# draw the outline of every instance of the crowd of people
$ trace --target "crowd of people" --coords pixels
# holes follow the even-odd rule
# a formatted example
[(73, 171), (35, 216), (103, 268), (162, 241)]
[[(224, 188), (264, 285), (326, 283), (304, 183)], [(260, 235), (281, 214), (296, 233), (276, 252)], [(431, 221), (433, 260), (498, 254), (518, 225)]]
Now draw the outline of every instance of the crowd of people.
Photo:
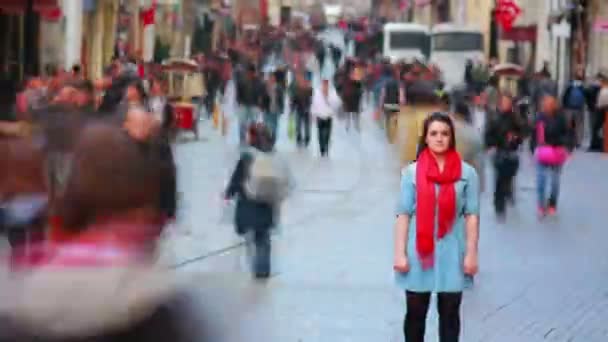
[[(237, 234), (250, 237), (255, 249), (253, 272), (257, 279), (270, 278), (271, 231), (277, 224), (281, 205), (293, 185), (289, 169), (275, 153), (281, 115), (287, 115), (297, 149), (309, 148), (313, 123), (317, 128), (320, 157), (328, 159), (337, 118), (344, 122), (347, 132), (360, 133), (364, 101), (382, 123), (390, 143), (394, 142), (396, 120), (409, 120), (400, 113), (406, 107), (429, 106), (420, 132), (407, 138), (416, 141), (416, 156), (403, 167), (396, 223), (394, 268), (398, 287), (406, 292), (407, 311), (404, 321), (404, 335), (407, 342), (423, 342), (431, 293), (438, 293), (439, 331), (440, 341), (457, 341), (460, 333), (460, 308), (463, 290), (478, 271), (478, 251), (480, 194), (485, 188), (486, 163), (494, 168), (493, 204), (499, 222), (506, 220), (508, 207), (516, 201), (515, 183), (524, 144), (528, 141), (536, 163), (537, 211), (540, 218), (557, 215), (561, 171), (570, 154), (584, 146), (585, 112), (591, 113), (590, 150), (607, 149), (600, 136), (608, 103), (608, 75), (600, 74), (592, 86), (585, 85), (579, 72), (560, 98), (547, 70), (538, 73), (531, 85), (523, 86), (519, 98), (502, 89), (490, 66), (466, 66), (464, 96), (444, 91), (439, 68), (419, 62), (395, 63), (379, 58), (363, 60), (346, 56), (338, 47), (306, 37), (290, 48), (276, 42), (248, 42), (217, 53), (195, 57), (204, 76), (205, 94), (197, 100), (203, 114), (211, 117), (219, 98), (227, 96), (232, 85), (241, 153), (223, 195), (225, 200), (236, 200), (235, 226)], [(55, 246), (113, 240), (112, 248), (137, 252), (137, 260), (150, 259), (157, 250), (156, 241), (165, 226), (175, 218), (177, 209), (176, 170), (171, 145), (175, 120), (163, 77), (142, 69), (132, 61), (116, 59), (101, 80), (87, 80), (77, 65), (68, 73), (49, 70), (47, 77), (31, 77), (16, 100), (15, 122), (0, 123), (0, 147), (6, 168), (20, 171), (4, 174), (0, 181), (2, 208), (0, 218), (13, 249), (12, 268), (17, 269), (55, 260), (61, 248), (49, 249), (32, 260), (31, 246), (51, 240)], [(35, 200), (22, 194), (44, 194), (48, 204), (21, 220), (9, 203)], [(329, 55), (337, 70), (330, 78), (320, 70)], [(269, 60), (291, 61), (276, 64), (271, 71), (266, 68)], [(520, 105), (523, 95), (531, 98), (528, 106)], [(27, 224), (27, 233), (13, 227)]]

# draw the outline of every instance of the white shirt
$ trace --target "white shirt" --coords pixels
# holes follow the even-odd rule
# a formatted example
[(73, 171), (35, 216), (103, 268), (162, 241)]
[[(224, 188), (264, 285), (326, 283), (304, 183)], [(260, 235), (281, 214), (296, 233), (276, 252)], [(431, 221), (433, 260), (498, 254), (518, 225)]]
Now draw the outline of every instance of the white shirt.
[(473, 107), (472, 120), (473, 126), (474, 126), (476, 130), (480, 133), (482, 137), (484, 136), (485, 128), (487, 119), (485, 110), (475, 107), (474, 109)]
[(163, 121), (164, 110), (166, 102), (166, 100), (162, 97), (156, 96), (149, 99), (149, 106), (152, 113), (157, 120), (162, 123)]
[(337, 94), (335, 88), (330, 87), (327, 98), (323, 93), (320, 87), (314, 90), (312, 103), (311, 106), (311, 115), (324, 119), (332, 117), (336, 115), (340, 106), (341, 106), (341, 101)]

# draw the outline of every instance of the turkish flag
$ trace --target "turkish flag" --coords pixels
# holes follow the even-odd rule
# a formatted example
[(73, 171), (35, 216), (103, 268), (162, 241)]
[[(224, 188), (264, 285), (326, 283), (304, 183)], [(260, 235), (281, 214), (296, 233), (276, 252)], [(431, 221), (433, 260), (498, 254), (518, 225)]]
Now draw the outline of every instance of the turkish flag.
[(153, 25), (155, 22), (155, 17), (156, 11), (155, 6), (152, 6), (152, 7), (148, 9), (141, 12), (141, 18), (143, 25), (144, 26)]
[(516, 4), (514, 0), (499, 0), (495, 13), (495, 19), (501, 26), (505, 31), (509, 31), (512, 27), (517, 18), (522, 12), (521, 8)]
[(44, 20), (51, 21), (57, 21), (61, 19), (63, 15), (62, 9), (58, 7), (54, 7), (56, 8), (42, 10), (40, 11), (40, 15)]

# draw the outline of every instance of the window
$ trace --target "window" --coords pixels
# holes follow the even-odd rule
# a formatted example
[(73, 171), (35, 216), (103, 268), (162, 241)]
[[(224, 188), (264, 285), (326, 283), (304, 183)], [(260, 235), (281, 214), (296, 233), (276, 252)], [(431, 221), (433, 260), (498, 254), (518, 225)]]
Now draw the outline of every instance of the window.
[(483, 50), (483, 36), (479, 33), (452, 32), (454, 33), (438, 33), (433, 36), (433, 49), (439, 51), (476, 51)]
[(390, 32), (389, 37), (389, 45), (390, 49), (420, 49), (424, 51), (427, 49), (429, 42), (429, 38), (425, 33), (417, 32)]

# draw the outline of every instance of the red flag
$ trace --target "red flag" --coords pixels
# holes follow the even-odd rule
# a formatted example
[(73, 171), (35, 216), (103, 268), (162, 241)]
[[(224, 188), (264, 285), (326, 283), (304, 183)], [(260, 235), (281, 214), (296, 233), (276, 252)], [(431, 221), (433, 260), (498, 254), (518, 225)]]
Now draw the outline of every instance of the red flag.
[(153, 4), (149, 9), (141, 11), (141, 21), (142, 19), (143, 26), (153, 25), (155, 22), (156, 9), (156, 5), (154, 2)]
[(512, 27), (517, 18), (522, 12), (521, 8), (516, 4), (514, 0), (499, 0), (495, 13), (495, 19), (501, 26), (504, 30), (509, 31)]
[(51, 9), (40, 10), (40, 15), (44, 20), (51, 21), (57, 21), (61, 19), (63, 15), (63, 13), (60, 7), (55, 7)]

